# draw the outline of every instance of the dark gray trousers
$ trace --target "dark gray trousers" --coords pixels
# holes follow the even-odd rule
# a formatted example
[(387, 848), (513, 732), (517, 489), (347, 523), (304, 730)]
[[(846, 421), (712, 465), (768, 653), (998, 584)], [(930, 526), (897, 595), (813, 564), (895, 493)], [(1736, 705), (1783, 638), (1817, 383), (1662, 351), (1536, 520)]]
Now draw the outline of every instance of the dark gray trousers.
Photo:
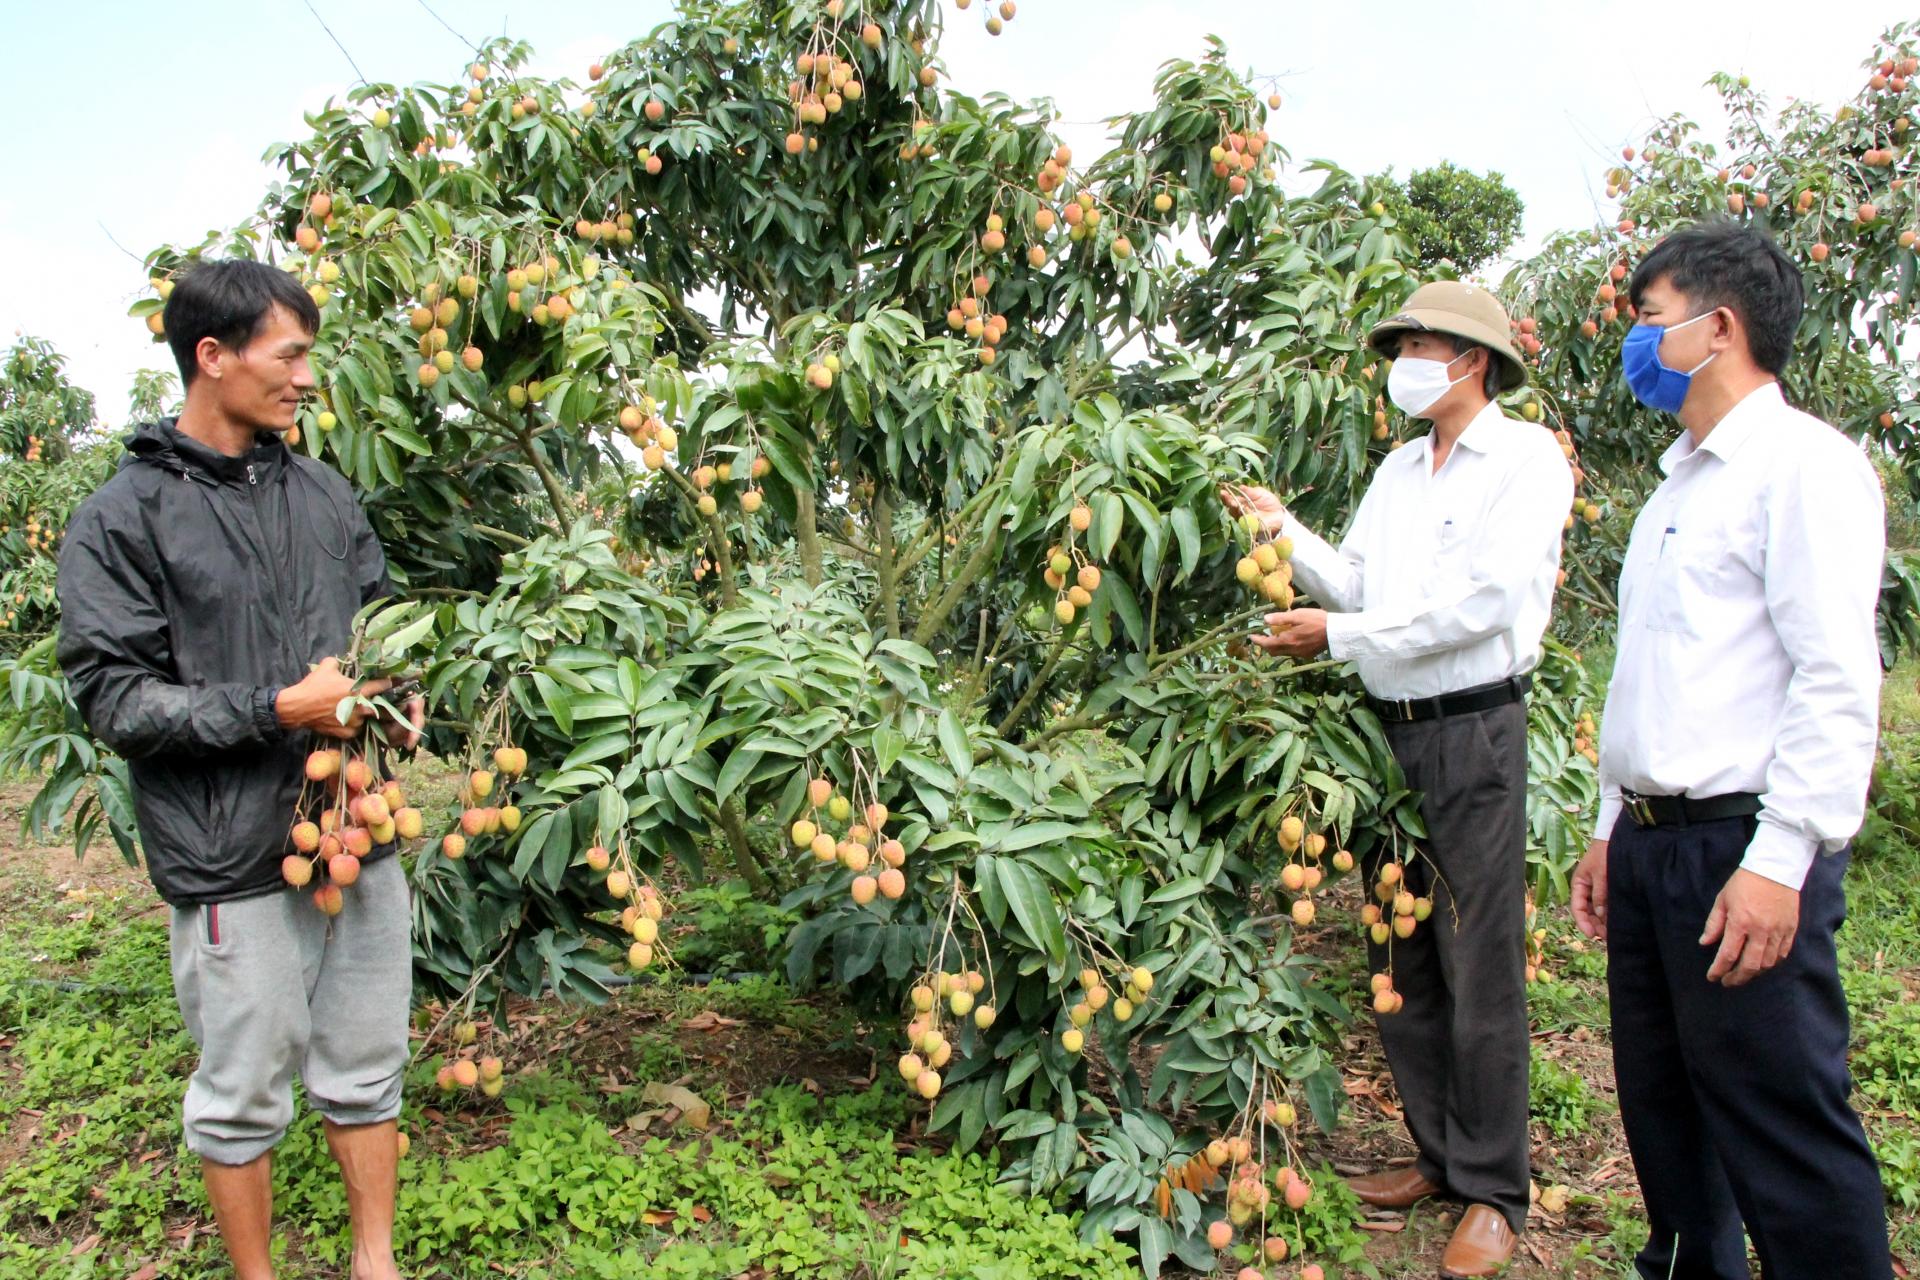
[(1386, 728), (1387, 739), (1410, 787), (1420, 791), (1428, 839), (1406, 868), (1409, 891), (1433, 898), (1433, 913), (1410, 938), (1368, 948), (1373, 971), (1390, 968), (1404, 1008), (1376, 1019), (1423, 1175), (1470, 1203), (1486, 1204), (1501, 1213), (1517, 1233), (1523, 1227), (1529, 1205), (1528, 1024), (1525, 985), (1525, 885), (1527, 722), (1524, 701), (1486, 710)]

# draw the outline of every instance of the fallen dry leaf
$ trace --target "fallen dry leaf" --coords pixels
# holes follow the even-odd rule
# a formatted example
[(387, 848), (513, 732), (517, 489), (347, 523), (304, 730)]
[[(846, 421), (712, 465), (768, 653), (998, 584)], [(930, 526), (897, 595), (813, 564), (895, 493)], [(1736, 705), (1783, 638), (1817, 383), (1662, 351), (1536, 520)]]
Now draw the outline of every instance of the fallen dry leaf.
[(683, 1029), (698, 1031), (712, 1031), (722, 1028), (742, 1025), (741, 1020), (722, 1016), (711, 1010), (706, 1010), (685, 1020), (680, 1024)]
[(650, 1082), (641, 1087), (642, 1101), (662, 1104), (680, 1111), (679, 1121), (699, 1131), (707, 1129), (711, 1122), (711, 1106), (696, 1094), (679, 1085), (666, 1085)]

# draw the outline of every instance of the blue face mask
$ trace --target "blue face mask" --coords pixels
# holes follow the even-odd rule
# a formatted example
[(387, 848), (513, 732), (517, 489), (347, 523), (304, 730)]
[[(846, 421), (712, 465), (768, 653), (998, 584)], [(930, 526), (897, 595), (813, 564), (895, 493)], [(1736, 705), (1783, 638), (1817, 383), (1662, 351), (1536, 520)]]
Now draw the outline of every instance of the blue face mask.
[(1673, 326), (1641, 324), (1631, 328), (1622, 343), (1621, 362), (1624, 378), (1632, 394), (1642, 403), (1659, 412), (1677, 414), (1685, 400), (1693, 377), (1716, 357), (1712, 354), (1692, 369), (1684, 371), (1673, 369), (1660, 362), (1659, 349), (1666, 334), (1682, 329), (1715, 313), (1710, 311)]

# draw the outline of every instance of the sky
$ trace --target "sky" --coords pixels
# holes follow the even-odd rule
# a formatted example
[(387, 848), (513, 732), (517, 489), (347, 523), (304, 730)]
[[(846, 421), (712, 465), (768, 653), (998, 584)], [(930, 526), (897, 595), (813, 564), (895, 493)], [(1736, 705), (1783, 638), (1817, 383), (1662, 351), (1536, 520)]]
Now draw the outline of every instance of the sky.
[[(1209, 34), (1225, 40), (1231, 60), (1285, 100), (1267, 127), (1298, 165), (1322, 157), (1358, 172), (1407, 172), (1443, 161), (1503, 174), (1526, 203), (1521, 249), (1562, 228), (1590, 225), (1602, 203), (1603, 169), (1656, 119), (1675, 110), (1717, 130), (1717, 97), (1703, 84), (1714, 71), (1743, 72), (1777, 104), (1793, 96), (1833, 104), (1856, 92), (1873, 37), (1908, 14), (1886, 0), (1824, 0), (1817, 12), (1771, 0), (1741, 6), (1690, 0), (1662, 4), (1520, 0), (1369, 0), (1365, 5), (1235, 0), (1027, 0), (997, 39), (980, 29), (985, 0), (960, 13), (948, 1), (942, 53), (958, 91), (1054, 101), (1062, 135), (1083, 158), (1105, 149), (1104, 118), (1149, 104), (1154, 70), (1168, 57), (1199, 58)], [(305, 134), (302, 116), (357, 82), (452, 81), (468, 61), (468, 41), (506, 33), (534, 46), (533, 73), (583, 79), (589, 62), (671, 17), (669, 0), (241, 0), (90, 0), (50, 4), (0, 0), (0, 47), (9, 51), (11, 120), (0, 142), (0, 344), (20, 331), (48, 338), (69, 358), (69, 376), (96, 395), (103, 422), (121, 424), (135, 370), (170, 367), (170, 357), (125, 310), (147, 287), (140, 257), (162, 243), (192, 243), (249, 215), (270, 178), (260, 158), (270, 144)]]

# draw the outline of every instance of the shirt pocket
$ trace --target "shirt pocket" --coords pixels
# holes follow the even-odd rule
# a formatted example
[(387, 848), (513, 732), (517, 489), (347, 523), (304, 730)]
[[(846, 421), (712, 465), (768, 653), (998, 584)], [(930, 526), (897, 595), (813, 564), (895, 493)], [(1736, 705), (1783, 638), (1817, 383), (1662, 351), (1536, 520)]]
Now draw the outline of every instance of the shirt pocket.
[(1705, 634), (1705, 615), (1719, 595), (1730, 568), (1731, 546), (1727, 530), (1709, 526), (1696, 532), (1665, 529), (1651, 562), (1646, 621), (1649, 630), (1700, 637)]
[(1465, 524), (1459, 518), (1443, 520), (1435, 536), (1433, 563), (1433, 573), (1436, 584), (1448, 584), (1465, 580), (1471, 569), (1471, 536)]

